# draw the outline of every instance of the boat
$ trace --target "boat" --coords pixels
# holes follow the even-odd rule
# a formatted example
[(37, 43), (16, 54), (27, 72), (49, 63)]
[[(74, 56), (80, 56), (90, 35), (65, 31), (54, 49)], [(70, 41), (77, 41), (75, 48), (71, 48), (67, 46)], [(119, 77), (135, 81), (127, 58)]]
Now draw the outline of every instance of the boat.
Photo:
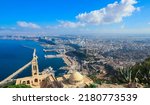
[(49, 67), (45, 69), (44, 69), (42, 73), (43, 73), (46, 74), (44, 73), (49, 74), (54, 74), (55, 72), (51, 66)]

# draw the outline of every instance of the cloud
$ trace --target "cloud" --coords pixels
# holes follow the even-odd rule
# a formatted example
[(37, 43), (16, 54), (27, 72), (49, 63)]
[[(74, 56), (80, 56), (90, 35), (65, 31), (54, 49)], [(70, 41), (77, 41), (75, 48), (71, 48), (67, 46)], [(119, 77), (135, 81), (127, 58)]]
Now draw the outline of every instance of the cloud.
[(94, 25), (107, 24), (118, 23), (124, 20), (123, 19), (123, 18), (131, 16), (135, 11), (139, 11), (141, 9), (138, 7), (133, 6), (138, 3), (137, 2), (136, 0), (120, 0), (122, 1), (118, 2), (117, 1), (111, 4), (109, 4), (104, 8), (100, 8), (102, 9), (92, 11), (88, 13), (87, 12), (83, 13), (80, 13), (80, 14), (76, 16), (77, 22), (66, 21), (62, 21), (61, 24), (62, 26), (67, 27), (76, 27), (88, 25)]
[(17, 24), (19, 26), (24, 28), (28, 28), (37, 29), (42, 28), (40, 26), (34, 23), (22, 21), (18, 21)]
[(115, 2), (112, 4), (108, 4), (107, 7), (97, 10), (92, 11), (88, 13), (82, 13), (77, 16), (76, 15), (76, 19), (77, 19), (81, 22), (91, 24), (103, 24), (118, 23), (122, 21), (124, 17), (126, 17), (131, 16), (133, 12), (137, 10), (138, 12), (140, 8), (137, 7), (137, 8), (133, 5), (137, 3), (137, 1), (135, 0), (122, 0), (119, 2)]
[(72, 28), (81, 27), (85, 26), (85, 23), (76, 22), (66, 21), (59, 21), (60, 25), (59, 23), (59, 27), (61, 27), (68, 28), (68, 27)]

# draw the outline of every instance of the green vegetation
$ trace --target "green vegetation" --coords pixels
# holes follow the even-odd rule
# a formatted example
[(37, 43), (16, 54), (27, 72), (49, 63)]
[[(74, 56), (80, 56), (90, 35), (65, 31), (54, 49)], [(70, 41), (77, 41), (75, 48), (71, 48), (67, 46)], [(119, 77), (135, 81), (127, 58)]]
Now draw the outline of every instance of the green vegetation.
[(126, 69), (121, 69), (117, 70), (116, 74), (115, 75), (116, 81), (120, 83), (126, 83), (130, 84), (135, 83), (142, 84), (147, 87), (149, 87), (150, 85), (150, 58), (149, 58), (144, 61), (140, 63), (135, 64), (133, 67), (125, 68)]
[(13, 81), (6, 83), (1, 86), (0, 87), (1, 88), (31, 88), (31, 86), (23, 84), (16, 85), (16, 83), (15, 85), (16, 81)]
[[(127, 87), (144, 87), (149, 88), (150, 86), (150, 58), (147, 59), (142, 62), (138, 63), (137, 62), (134, 66), (125, 68), (123, 69), (114, 70), (109, 72), (109, 75), (106, 75), (112, 80), (106, 80), (100, 79), (96, 77), (96, 74), (90, 75), (89, 76), (94, 82), (96, 84), (100, 84), (100, 85), (104, 83), (108, 84), (112, 84), (116, 83), (121, 85), (125, 85), (126, 86), (127, 84)], [(93, 85), (89, 86), (89, 87), (93, 87), (91, 86)]]
[(115, 75), (118, 82), (121, 83), (127, 83), (136, 82), (137, 77), (136, 79), (137, 76), (137, 72), (132, 70), (132, 68), (128, 67), (130, 68), (118, 69), (118, 70)]
[(0, 88), (6, 88), (11, 85), (15, 85), (16, 81), (11, 81), (0, 85)]
[(98, 86), (95, 84), (90, 84), (89, 86), (85, 86), (85, 88), (96, 88)]
[(31, 88), (31, 86), (23, 84), (18, 84), (20, 85), (9, 85), (4, 88)]
[(101, 79), (97, 78), (96, 75), (89, 75), (89, 76), (93, 81), (94, 83), (98, 84), (102, 84), (102, 83)]

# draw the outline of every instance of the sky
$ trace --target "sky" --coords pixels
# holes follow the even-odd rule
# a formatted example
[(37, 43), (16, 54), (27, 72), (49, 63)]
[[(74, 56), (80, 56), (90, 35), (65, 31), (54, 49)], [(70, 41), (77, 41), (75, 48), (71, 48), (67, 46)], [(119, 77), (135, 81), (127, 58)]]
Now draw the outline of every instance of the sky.
[(10, 34), (21, 35), (46, 35), (69, 34), (96, 34), (98, 35), (106, 33), (137, 34), (150, 34), (150, 0), (0, 0), (0, 35), (6, 35)]

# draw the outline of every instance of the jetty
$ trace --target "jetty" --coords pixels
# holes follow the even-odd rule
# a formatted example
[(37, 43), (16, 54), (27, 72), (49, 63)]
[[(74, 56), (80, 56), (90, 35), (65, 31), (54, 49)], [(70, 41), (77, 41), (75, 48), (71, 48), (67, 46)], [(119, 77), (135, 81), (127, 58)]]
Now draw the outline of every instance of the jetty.
[(57, 55), (45, 55), (45, 58), (62, 58), (64, 56), (60, 54)]
[(59, 54), (57, 55), (45, 55), (45, 58), (49, 58), (47, 59), (54, 58), (62, 58), (63, 60), (67, 66), (62, 67), (59, 69), (73, 70), (77, 69), (78, 67), (78, 63), (74, 60), (72, 59), (68, 56), (64, 54)]
[(12, 74), (0, 82), (0, 84), (2, 84), (6, 83), (10, 80), (13, 79), (13, 78), (24, 70), (31, 65), (31, 61), (25, 65)]

